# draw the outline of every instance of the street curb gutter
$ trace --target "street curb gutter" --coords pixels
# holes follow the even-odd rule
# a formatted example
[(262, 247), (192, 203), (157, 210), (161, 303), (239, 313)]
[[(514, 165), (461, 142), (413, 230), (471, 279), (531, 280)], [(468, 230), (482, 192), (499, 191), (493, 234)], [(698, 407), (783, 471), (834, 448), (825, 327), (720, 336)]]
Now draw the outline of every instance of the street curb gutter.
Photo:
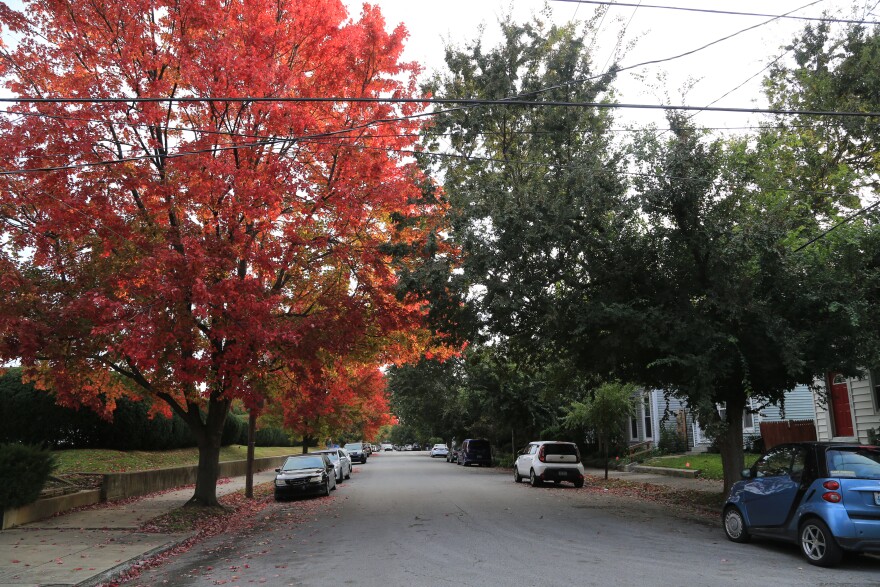
[(672, 476), (690, 478), (696, 478), (700, 476), (700, 470), (696, 469), (680, 469), (661, 467), (657, 467), (641, 465), (638, 465), (631, 468), (632, 472), (645, 473), (651, 473)]
[(93, 587), (114, 581), (126, 572), (134, 567), (138, 564), (158, 555), (162, 554), (178, 546), (193, 537), (195, 533), (179, 534), (161, 545), (133, 557), (74, 585), (73, 587)]

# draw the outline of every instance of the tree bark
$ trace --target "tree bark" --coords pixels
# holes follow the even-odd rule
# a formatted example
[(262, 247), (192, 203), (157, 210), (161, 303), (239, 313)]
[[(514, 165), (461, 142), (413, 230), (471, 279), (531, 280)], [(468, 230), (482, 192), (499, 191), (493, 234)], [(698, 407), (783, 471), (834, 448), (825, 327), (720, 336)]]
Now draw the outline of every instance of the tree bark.
[(255, 443), (255, 431), (257, 416), (257, 409), (252, 407), (249, 411), (248, 432), (248, 436), (246, 477), (245, 498), (253, 498), (254, 455)]
[(724, 493), (728, 493), (733, 484), (741, 479), (741, 473), (744, 466), (742, 414), (745, 406), (745, 397), (738, 397), (727, 401), (725, 419), (726, 426), (718, 439), (724, 477)]
[(610, 439), (606, 438), (604, 441), (604, 450), (605, 468), (604, 479), (608, 481), (609, 475), (609, 449)]
[(186, 506), (196, 506), (207, 507), (219, 505), (216, 490), (217, 482), (219, 475), (219, 460), (223, 428), (229, 407), (229, 402), (212, 399), (208, 403), (207, 415), (203, 424), (199, 418), (201, 424), (196, 431), (196, 435), (199, 452), (199, 460), (195, 490), (192, 498), (187, 502)]

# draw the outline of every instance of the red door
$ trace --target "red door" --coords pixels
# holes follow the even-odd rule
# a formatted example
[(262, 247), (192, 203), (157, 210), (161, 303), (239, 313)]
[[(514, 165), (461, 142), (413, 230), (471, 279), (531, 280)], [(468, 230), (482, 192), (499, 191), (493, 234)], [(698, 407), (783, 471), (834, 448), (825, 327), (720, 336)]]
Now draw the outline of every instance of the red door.
[(829, 378), (831, 385), (831, 392), (830, 396), (834, 425), (834, 437), (850, 437), (854, 435), (852, 420), (850, 401), (845, 377), (840, 374), (830, 373)]

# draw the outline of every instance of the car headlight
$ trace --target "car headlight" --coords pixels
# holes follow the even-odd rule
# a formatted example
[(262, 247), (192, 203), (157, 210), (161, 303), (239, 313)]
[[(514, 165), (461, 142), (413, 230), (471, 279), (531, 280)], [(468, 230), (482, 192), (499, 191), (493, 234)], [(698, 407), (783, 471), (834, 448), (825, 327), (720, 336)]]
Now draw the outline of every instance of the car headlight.
[(319, 476), (314, 476), (310, 478), (309, 477), (309, 482), (314, 483), (319, 483), (323, 480), (322, 476), (318, 475)]
[(285, 481), (284, 479), (276, 478), (275, 483), (276, 486), (281, 486), (285, 485)]

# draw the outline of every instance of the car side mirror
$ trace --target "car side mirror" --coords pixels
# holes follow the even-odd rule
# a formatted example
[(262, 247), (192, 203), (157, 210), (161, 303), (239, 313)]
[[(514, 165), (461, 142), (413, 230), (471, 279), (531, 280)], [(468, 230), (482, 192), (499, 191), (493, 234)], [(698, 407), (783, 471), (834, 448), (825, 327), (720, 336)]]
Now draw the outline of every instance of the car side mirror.
[(281, 471), (281, 469), (280, 468), (276, 468), (274, 469), (276, 473)]
[(749, 479), (753, 476), (752, 475), (751, 469), (744, 469), (741, 471), (741, 475), (743, 479)]

